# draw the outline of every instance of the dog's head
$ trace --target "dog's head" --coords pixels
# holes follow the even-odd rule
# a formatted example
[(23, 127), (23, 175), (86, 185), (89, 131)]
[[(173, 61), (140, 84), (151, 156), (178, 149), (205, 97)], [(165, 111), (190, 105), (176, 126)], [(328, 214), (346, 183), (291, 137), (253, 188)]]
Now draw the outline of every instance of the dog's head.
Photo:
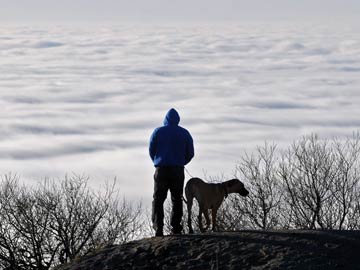
[(236, 179), (233, 179), (226, 182), (226, 186), (228, 193), (237, 193), (241, 195), (242, 196), (246, 196), (250, 193), (249, 192), (245, 187), (244, 185), (240, 180)]

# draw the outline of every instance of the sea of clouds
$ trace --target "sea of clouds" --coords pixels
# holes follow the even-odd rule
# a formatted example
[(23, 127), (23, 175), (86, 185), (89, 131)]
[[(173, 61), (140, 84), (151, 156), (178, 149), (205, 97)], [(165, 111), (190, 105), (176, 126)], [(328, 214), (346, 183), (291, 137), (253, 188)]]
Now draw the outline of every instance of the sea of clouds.
[(266, 141), (285, 146), (304, 135), (314, 132), (325, 138), (350, 136), (360, 128), (360, 32), (352, 27), (331, 27), (315, 25), (189, 25), (149, 26), (141, 25), (99, 26), (0, 26), (0, 173), (16, 172), (25, 182), (37, 181), (46, 177), (61, 178), (67, 173), (85, 174), (91, 177), (92, 184), (99, 185), (116, 176), (122, 193), (131, 198), (143, 198), (146, 202), (152, 197), (153, 169), (148, 153), (148, 140), (154, 128), (161, 125), (165, 114), (172, 106), (179, 111), (182, 125), (193, 134), (196, 156), (187, 169), (194, 176), (225, 174), (231, 176), (244, 151), (250, 152)]

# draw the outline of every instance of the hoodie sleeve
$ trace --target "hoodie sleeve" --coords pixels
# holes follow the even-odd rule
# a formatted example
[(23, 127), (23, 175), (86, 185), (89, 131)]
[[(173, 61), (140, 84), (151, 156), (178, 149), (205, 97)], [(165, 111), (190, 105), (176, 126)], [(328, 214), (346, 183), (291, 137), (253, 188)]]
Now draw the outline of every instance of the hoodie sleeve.
[(155, 157), (156, 151), (156, 138), (157, 128), (152, 134), (150, 138), (149, 149), (149, 154), (152, 160), (153, 162)]
[(194, 156), (194, 148), (193, 141), (192, 137), (188, 131), (188, 136), (186, 148), (186, 155), (185, 160), (186, 158), (186, 163), (185, 165), (189, 163)]

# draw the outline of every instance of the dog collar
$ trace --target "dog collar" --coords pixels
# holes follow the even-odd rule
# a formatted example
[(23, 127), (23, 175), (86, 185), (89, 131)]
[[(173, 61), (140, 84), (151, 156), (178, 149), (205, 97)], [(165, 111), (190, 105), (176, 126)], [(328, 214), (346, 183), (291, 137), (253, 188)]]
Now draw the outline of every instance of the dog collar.
[(223, 188), (224, 192), (225, 198), (227, 198), (228, 194), (226, 186), (227, 185), (221, 184)]

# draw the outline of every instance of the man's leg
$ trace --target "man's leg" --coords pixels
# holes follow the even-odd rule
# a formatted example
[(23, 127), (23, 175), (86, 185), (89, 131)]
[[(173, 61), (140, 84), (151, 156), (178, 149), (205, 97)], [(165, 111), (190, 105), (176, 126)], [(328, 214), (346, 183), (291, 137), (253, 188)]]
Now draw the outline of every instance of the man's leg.
[(165, 200), (167, 196), (168, 185), (167, 184), (166, 178), (162, 169), (163, 168), (156, 168), (156, 170), (154, 176), (154, 190), (152, 206), (152, 217), (153, 227), (155, 231), (155, 235), (157, 236), (161, 236), (163, 235), (164, 213), (163, 205)]
[(183, 204), (182, 199), (183, 195), (184, 177), (184, 169), (181, 167), (175, 167), (173, 170), (171, 180), (170, 188), (172, 204), (171, 225), (173, 228), (173, 233), (177, 234), (181, 233), (183, 228), (181, 224), (183, 212)]

